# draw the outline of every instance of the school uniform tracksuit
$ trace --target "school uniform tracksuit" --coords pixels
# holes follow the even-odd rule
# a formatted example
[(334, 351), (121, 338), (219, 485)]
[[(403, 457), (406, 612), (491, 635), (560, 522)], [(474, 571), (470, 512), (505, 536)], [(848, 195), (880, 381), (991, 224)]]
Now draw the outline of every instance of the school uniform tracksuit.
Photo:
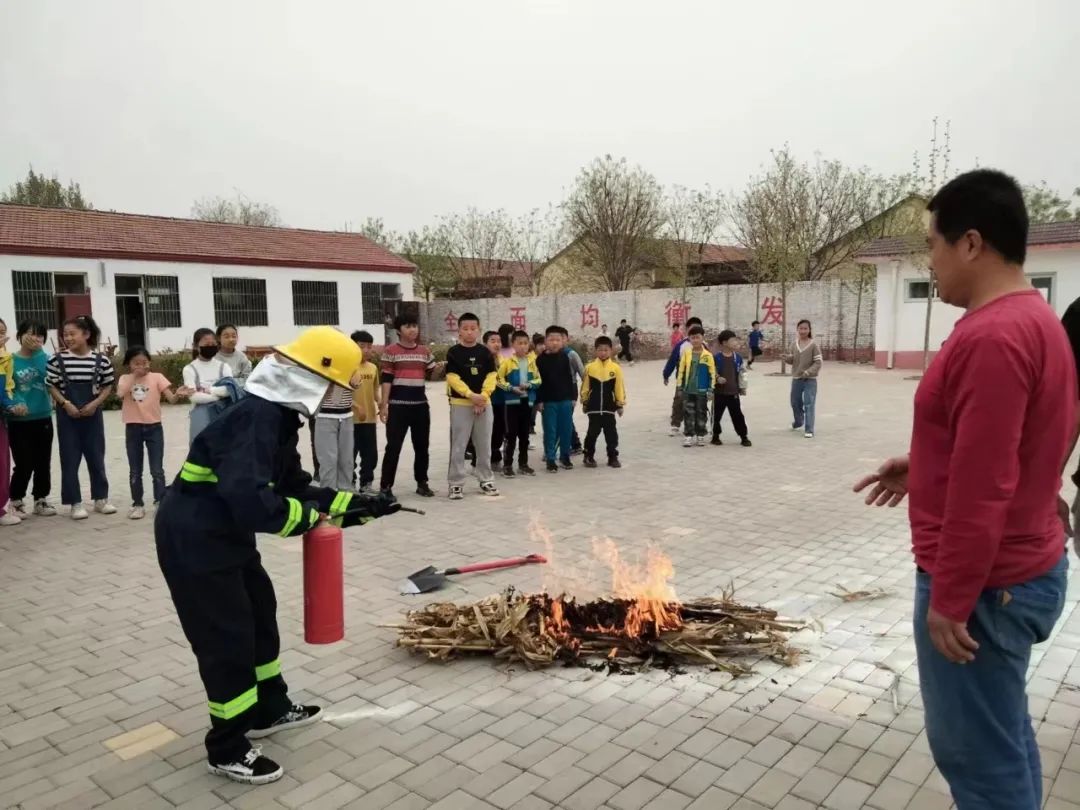
[(354, 470), (357, 461), (359, 465), (358, 483), (361, 489), (373, 485), (375, 469), (378, 463), (378, 448), (376, 426), (378, 415), (378, 402), (376, 396), (376, 391), (379, 384), (379, 372), (375, 364), (369, 361), (363, 361), (358, 375), (359, 384), (353, 393), (353, 436)]
[(679, 388), (683, 393), (683, 432), (686, 437), (704, 437), (708, 432), (708, 395), (713, 389), (716, 376), (714, 359), (711, 353), (704, 349), (696, 354), (692, 348), (682, 354), (679, 363), (678, 378)]
[[(673, 346), (669, 357), (664, 367), (662, 374), (665, 385), (674, 373), (678, 370), (680, 361), (683, 355), (690, 347), (689, 338), (683, 338)], [(683, 396), (684, 392), (682, 386), (676, 385), (673, 396), (670, 423), (671, 427), (677, 428), (683, 423), (684, 409)]]
[[(470, 347), (459, 344), (448, 349), (446, 364), (447, 391), (450, 404), (450, 456), (448, 474), (448, 486), (463, 486), (466, 477), (465, 455), (470, 439), (474, 445), (477, 474), (481, 484), (493, 482), (491, 441), (494, 415), (491, 405), (491, 396), (496, 386), (495, 360), (486, 346), (480, 343)], [(475, 413), (471, 396), (478, 394), (484, 397), (486, 406), (481, 413)]]
[[(502, 420), (504, 441), (501, 456), (504, 467), (512, 467), (516, 447), (519, 467), (528, 466), (529, 439), (531, 423), (532, 408), (536, 401), (537, 393), (541, 380), (536, 363), (536, 356), (531, 353), (524, 358), (513, 356), (502, 359), (497, 374), (496, 389), (492, 396), (492, 403), (497, 421)], [(524, 397), (512, 389), (528, 382), (528, 389)]]
[(581, 391), (581, 398), (589, 419), (589, 424), (584, 443), (584, 454), (587, 459), (594, 459), (597, 439), (602, 431), (604, 435), (608, 459), (612, 461), (618, 458), (618, 436), (616, 422), (616, 412), (626, 405), (625, 385), (621, 368), (616, 361), (595, 359), (586, 366)]

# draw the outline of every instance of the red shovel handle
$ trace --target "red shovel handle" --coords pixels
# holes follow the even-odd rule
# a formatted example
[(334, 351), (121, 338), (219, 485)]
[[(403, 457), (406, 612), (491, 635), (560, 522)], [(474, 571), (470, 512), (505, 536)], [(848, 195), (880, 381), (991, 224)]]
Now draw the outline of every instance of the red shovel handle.
[(445, 569), (444, 574), (449, 575), (515, 567), (530, 564), (542, 564), (547, 562), (546, 558), (538, 554), (531, 554), (527, 556), (472, 564)]

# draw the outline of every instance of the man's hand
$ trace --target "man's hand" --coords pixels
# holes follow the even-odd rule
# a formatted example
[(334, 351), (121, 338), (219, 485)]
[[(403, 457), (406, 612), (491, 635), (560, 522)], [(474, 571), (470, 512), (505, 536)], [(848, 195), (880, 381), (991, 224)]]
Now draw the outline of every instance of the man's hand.
[(906, 455), (887, 459), (876, 472), (859, 480), (853, 487), (853, 492), (860, 492), (873, 485), (865, 500), (866, 505), (886, 506), (895, 507), (901, 502), (907, 493), (907, 480), (909, 465), (909, 457)]
[(663, 382), (664, 386), (668, 386), (669, 384), (669, 379), (665, 378), (664, 378)]
[(939, 614), (931, 607), (928, 612), (927, 620), (930, 636), (935, 648), (948, 660), (954, 663), (962, 664), (974, 661), (974, 654), (980, 646), (969, 634), (966, 623), (953, 621)]
[(341, 521), (340, 526), (347, 527), (364, 524), (378, 518), (398, 512), (403, 507), (396, 500), (392, 500), (381, 493), (371, 494), (361, 493), (353, 495), (349, 502), (345, 515), (336, 519)]

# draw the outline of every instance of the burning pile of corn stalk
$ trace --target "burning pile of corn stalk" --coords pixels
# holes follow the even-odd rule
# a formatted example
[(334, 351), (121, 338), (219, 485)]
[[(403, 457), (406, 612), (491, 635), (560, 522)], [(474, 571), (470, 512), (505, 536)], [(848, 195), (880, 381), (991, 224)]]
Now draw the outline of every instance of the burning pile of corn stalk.
[(686, 602), (617, 598), (582, 602), (546, 594), (525, 595), (512, 589), (472, 604), (436, 603), (408, 612), (404, 623), (390, 626), (399, 631), (397, 645), (441, 661), (459, 654), (482, 654), (509, 661), (520, 661), (530, 668), (543, 668), (557, 661), (572, 663), (607, 662), (611, 668), (626, 669), (695, 663), (739, 675), (750, 673), (752, 660), (767, 658), (789, 666), (795, 663), (799, 654), (787, 641), (788, 634), (802, 629), (805, 624), (780, 620), (774, 610), (737, 604), (731, 594)]

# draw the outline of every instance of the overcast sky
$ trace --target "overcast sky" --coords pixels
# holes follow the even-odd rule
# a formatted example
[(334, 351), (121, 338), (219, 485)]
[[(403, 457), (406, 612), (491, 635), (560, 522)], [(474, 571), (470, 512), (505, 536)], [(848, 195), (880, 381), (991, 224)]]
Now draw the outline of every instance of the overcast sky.
[(558, 201), (582, 165), (606, 152), (643, 165), (665, 183), (735, 189), (784, 141), (806, 158), (818, 154), (890, 173), (909, 169), (913, 150), (927, 151), (932, 118), (951, 119), (954, 168), (991, 165), (1068, 192), (1080, 183), (1080, 5), (1075, 0), (850, 2), (728, 2), (516, 0), (282, 2), (278, 0), (4, 0), (0, 5), (0, 189), (25, 175), (27, 166), (77, 180), (97, 208), (187, 217), (194, 198), (235, 192), (275, 205), (288, 225), (331, 229), (380, 215), (392, 229), (417, 227), (469, 206), (520, 213)]

